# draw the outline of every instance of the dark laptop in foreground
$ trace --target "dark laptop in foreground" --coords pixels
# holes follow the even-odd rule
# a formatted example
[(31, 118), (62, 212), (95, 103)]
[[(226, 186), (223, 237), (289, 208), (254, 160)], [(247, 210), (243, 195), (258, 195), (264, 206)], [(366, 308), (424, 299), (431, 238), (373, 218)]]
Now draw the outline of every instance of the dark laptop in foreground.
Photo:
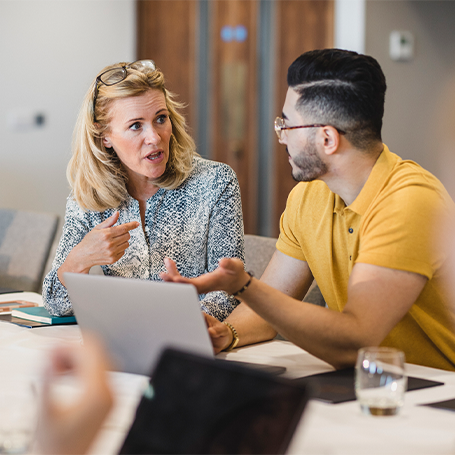
[(134, 421), (120, 450), (120, 454), (280, 454), (286, 452), (308, 400), (307, 387), (289, 379), (278, 377), (227, 361), (219, 361), (167, 348), (163, 353), (151, 376), (150, 382), (139, 404)]

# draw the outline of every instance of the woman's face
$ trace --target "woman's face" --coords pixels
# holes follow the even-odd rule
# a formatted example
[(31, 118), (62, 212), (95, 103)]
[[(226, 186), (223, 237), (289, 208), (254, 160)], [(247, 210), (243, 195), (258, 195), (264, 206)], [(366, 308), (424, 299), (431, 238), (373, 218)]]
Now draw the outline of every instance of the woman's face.
[(172, 132), (172, 126), (166, 104), (164, 93), (156, 89), (152, 89), (142, 95), (114, 100), (110, 108), (111, 121), (108, 126), (107, 132), (103, 138), (103, 145), (108, 148), (113, 148), (126, 170), (130, 181), (139, 182), (146, 180), (153, 180), (159, 178), (165, 171), (169, 156), (169, 145)]

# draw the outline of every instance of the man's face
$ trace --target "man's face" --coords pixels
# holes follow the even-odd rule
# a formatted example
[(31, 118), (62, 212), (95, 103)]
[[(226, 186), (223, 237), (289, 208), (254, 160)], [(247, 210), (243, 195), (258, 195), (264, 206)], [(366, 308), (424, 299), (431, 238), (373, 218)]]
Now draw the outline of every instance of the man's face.
[[(300, 128), (302, 129), (283, 130), (280, 143), (285, 144), (292, 170), (292, 175), (295, 180), (308, 182), (319, 178), (328, 172), (327, 165), (322, 159), (319, 153), (315, 137), (315, 130), (312, 128)], [(296, 126), (314, 123), (311, 121), (305, 121), (297, 110), (296, 105), (299, 95), (290, 87), (287, 93), (282, 115), (287, 126)]]

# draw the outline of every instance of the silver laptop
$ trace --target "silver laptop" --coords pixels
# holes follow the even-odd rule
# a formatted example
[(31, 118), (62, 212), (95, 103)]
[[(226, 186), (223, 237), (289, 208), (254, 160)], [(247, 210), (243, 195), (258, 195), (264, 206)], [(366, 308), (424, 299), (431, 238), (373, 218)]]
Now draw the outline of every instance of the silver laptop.
[(194, 286), (186, 284), (168, 283), (113, 277), (82, 274), (65, 273), (64, 278), (77, 321), (82, 331), (89, 331), (98, 335), (103, 341), (111, 356), (116, 370), (145, 375), (150, 375), (163, 349), (170, 347), (206, 356), (213, 357), (213, 349), (202, 313), (197, 292)]

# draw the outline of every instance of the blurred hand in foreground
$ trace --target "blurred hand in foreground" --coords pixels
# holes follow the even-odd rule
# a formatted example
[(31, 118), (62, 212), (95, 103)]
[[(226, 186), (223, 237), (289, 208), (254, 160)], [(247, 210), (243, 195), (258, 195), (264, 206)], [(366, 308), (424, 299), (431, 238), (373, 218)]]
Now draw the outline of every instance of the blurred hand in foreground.
[[(81, 454), (86, 453), (112, 406), (113, 401), (112, 394), (107, 382), (106, 372), (108, 365), (106, 353), (95, 338), (84, 336), (84, 346), (62, 346), (55, 349), (50, 356), (50, 363), (44, 375), (41, 407), (38, 424), (38, 449), (41, 453), (52, 454)], [(69, 404), (64, 404), (56, 398), (53, 388), (62, 375), (70, 375), (80, 386), (81, 392), (77, 399)]]

